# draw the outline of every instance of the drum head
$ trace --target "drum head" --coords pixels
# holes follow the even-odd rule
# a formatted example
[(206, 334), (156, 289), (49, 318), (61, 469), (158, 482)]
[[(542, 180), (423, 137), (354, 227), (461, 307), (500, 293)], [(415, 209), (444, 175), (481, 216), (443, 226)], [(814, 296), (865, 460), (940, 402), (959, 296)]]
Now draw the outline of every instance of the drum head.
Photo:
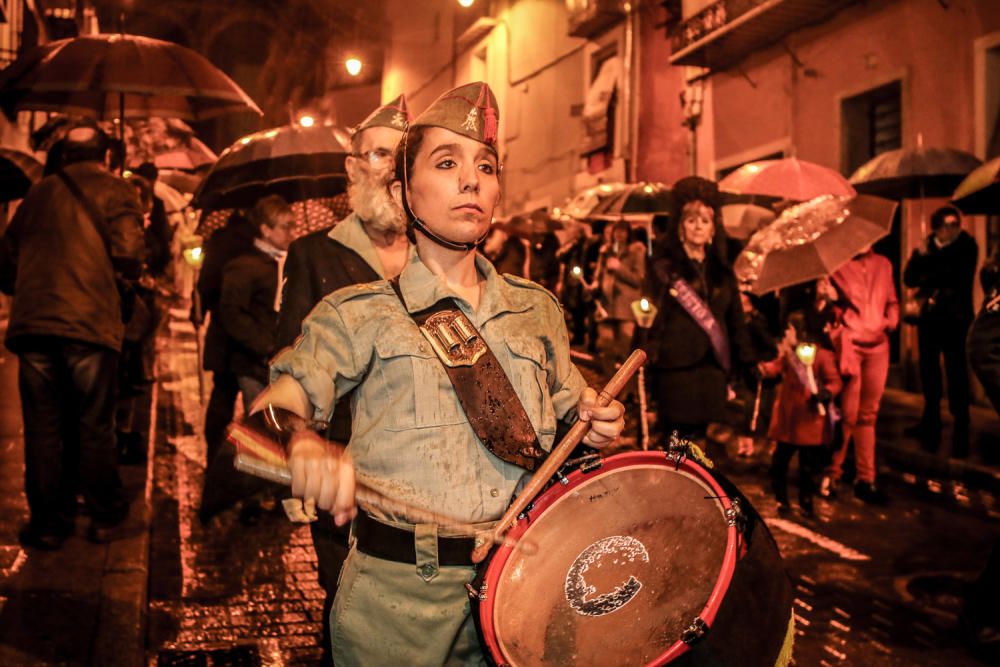
[[(493, 630), (504, 662), (513, 665), (647, 665), (679, 641), (684, 630), (702, 613), (719, 581), (731, 535), (717, 491), (698, 468), (686, 466), (678, 470), (660, 454), (659, 464), (648, 457), (637, 459), (652, 462), (618, 467), (584, 475), (575, 472), (569, 489), (556, 484), (538, 499), (536, 513), (521, 537), (532, 548), (511, 550), (490, 590), (493, 609)], [(559, 496), (549, 504), (545, 498), (549, 493)]]

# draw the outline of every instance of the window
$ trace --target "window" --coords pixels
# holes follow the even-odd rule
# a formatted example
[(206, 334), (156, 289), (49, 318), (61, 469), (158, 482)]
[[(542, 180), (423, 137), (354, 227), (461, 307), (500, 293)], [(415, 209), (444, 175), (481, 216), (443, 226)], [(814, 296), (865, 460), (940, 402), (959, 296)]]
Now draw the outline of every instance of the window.
[(609, 166), (614, 156), (618, 82), (621, 75), (621, 60), (617, 55), (617, 51), (614, 45), (594, 54), (591, 63), (591, 83), (585, 99), (583, 118), (585, 131), (580, 153), (588, 158), (589, 172), (601, 171)]
[(844, 100), (841, 107), (842, 123), (842, 164), (844, 173), (850, 174), (873, 157), (884, 152), (901, 148), (902, 144), (901, 81), (895, 81)]

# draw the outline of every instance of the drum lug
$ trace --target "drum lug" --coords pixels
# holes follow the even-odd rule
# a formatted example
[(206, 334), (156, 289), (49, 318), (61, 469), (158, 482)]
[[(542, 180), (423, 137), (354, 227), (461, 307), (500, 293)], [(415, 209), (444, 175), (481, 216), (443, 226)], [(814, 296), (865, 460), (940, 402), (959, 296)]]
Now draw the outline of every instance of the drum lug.
[(465, 586), (470, 598), (483, 602), (488, 599), (487, 591), (488, 589), (488, 583), (483, 582), (478, 592), (470, 583), (466, 583)]
[(596, 459), (583, 463), (580, 468), (581, 472), (585, 474), (589, 473), (602, 467), (604, 461), (602, 457), (597, 457)]
[(560, 471), (556, 471), (555, 476), (559, 483), (563, 485), (568, 485), (569, 481), (567, 477)]
[(529, 503), (519, 515), (516, 519), (521, 520), (527, 519), (528, 514), (530, 513), (533, 508), (533, 503)]
[(745, 522), (745, 516), (738, 498), (731, 498), (731, 507), (725, 510), (725, 514), (727, 521), (727, 525), (731, 527), (738, 527), (741, 529)]
[(696, 617), (686, 629), (682, 633), (681, 640), (688, 645), (693, 645), (698, 643), (704, 639), (710, 628), (701, 617)]

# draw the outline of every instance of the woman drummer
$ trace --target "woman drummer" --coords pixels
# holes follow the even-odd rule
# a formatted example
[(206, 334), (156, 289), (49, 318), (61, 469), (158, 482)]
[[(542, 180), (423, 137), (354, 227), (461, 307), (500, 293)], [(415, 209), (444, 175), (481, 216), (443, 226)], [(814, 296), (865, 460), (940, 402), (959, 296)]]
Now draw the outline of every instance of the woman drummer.
[[(448, 297), (476, 329), (511, 383), (542, 449), (552, 447), (558, 421), (591, 420), (592, 428), (583, 442), (599, 448), (618, 438), (623, 426), (621, 403), (598, 408), (595, 394), (571, 362), (564, 318), (553, 296), (531, 281), (499, 274), (474, 248), (488, 232), (500, 193), (496, 145), (498, 108), (488, 85), (476, 82), (447, 92), (411, 124), (397, 152), (397, 178), (391, 191), (408, 213), (417, 251), (395, 285), (385, 281), (340, 290), (326, 297), (305, 321), (301, 338), (272, 361), (272, 385), (258, 403), (284, 408), (306, 418), (328, 419), (337, 398), (353, 388), (353, 436), (344, 454), (308, 432), (297, 434), (289, 445), (294, 494), (333, 514), (338, 525), (354, 519), (355, 542), (346, 562), (330, 621), (335, 663), (339, 665), (402, 665), (480, 664), (481, 657), (465, 586), (473, 577), (470, 536), (501, 516), (525, 469), (493, 454), (478, 437), (445, 370), (446, 354), (419, 328), (412, 317)], [(394, 499), (393, 508), (355, 507), (356, 479)], [(468, 524), (466, 530), (415, 522), (411, 508), (430, 510)]]

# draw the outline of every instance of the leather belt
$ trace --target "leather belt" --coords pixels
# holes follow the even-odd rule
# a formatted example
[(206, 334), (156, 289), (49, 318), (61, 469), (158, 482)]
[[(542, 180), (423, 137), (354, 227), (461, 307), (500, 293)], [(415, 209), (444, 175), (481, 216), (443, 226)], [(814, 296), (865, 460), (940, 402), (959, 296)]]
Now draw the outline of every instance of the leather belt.
[[(358, 550), (370, 556), (386, 560), (404, 563), (416, 564), (416, 552), (413, 532), (379, 522), (363, 511), (358, 513), (354, 523), (354, 533)], [(437, 537), (438, 563), (442, 566), (465, 566), (472, 565), (471, 554), (474, 548), (474, 539), (470, 537)]]

